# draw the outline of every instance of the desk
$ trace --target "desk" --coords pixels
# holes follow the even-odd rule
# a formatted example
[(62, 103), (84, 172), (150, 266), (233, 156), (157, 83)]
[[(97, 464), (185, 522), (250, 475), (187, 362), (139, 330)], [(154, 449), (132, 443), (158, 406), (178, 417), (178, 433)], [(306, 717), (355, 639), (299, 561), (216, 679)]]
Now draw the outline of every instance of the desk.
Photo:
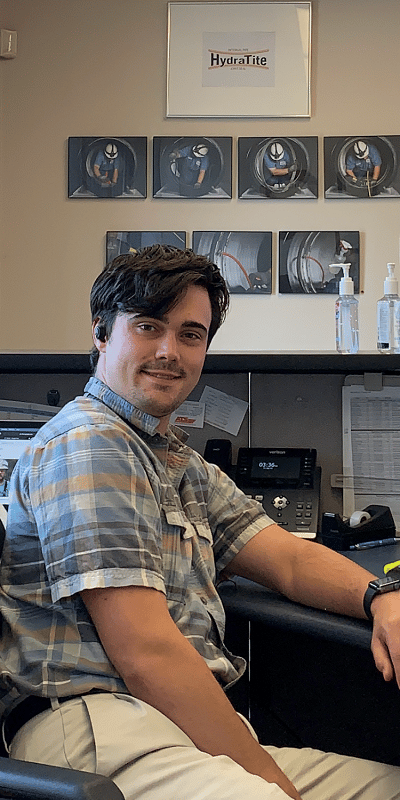
[[(220, 592), (227, 614), (227, 644), (234, 650), (247, 657), (250, 640), (250, 676), (247, 685), (243, 685), (237, 704), (242, 711), (247, 701), (250, 716), (262, 742), (279, 745), (308, 746), (400, 765), (400, 691), (394, 682), (387, 684), (375, 667), (370, 649), (371, 627), (369, 622), (304, 607), (252, 582), (240, 578), (220, 586)], [(400, 544), (389, 547), (343, 554), (379, 575), (383, 575), (383, 564), (400, 559)]]

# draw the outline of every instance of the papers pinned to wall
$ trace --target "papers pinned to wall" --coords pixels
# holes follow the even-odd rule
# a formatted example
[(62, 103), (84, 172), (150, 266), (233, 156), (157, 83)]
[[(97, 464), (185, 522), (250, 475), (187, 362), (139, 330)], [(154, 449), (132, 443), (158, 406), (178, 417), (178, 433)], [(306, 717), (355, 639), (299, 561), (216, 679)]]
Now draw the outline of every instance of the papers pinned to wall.
[(171, 423), (180, 427), (203, 428), (204, 422), (205, 407), (203, 403), (197, 402), (186, 401), (173, 412), (170, 419)]
[(248, 403), (211, 387), (206, 386), (203, 391), (200, 400), (205, 406), (205, 422), (228, 433), (237, 436), (248, 407)]
[(345, 517), (350, 517), (354, 511), (373, 504), (390, 506), (398, 530), (400, 530), (400, 378), (381, 376), (381, 387), (374, 390), (366, 389), (361, 376), (347, 377), (343, 392), (343, 511)]

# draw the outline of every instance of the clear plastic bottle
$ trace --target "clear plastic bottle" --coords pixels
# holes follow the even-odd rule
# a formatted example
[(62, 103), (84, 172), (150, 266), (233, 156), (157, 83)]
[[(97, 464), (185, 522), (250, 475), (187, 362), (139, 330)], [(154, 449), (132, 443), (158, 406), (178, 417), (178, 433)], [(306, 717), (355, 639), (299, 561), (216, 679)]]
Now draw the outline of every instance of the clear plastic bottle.
[(358, 300), (354, 296), (354, 284), (349, 274), (351, 264), (342, 264), (343, 274), (339, 284), (339, 296), (336, 301), (335, 307), (336, 329), (336, 348), (339, 353), (346, 354), (354, 354), (358, 352), (359, 348)]
[(384, 282), (384, 296), (377, 301), (377, 348), (382, 353), (400, 353), (400, 299), (398, 293), (398, 282), (394, 276), (395, 263), (387, 263), (388, 275)]

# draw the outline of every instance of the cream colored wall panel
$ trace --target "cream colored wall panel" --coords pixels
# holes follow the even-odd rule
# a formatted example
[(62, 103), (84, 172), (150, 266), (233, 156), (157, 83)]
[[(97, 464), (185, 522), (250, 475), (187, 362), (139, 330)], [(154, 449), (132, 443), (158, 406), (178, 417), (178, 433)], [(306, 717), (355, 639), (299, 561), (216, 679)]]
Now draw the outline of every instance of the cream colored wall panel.
[[(334, 296), (277, 296), (277, 234), (279, 230), (357, 230), (361, 231), (360, 349), (375, 350), (375, 305), (382, 292), (386, 261), (399, 261), (400, 199), (352, 200), (323, 200), (323, 136), (400, 134), (400, 106), (396, 101), (400, 2), (392, 0), (313, 0), (312, 119), (248, 119), (182, 120), (165, 118), (167, 0), (114, 0), (111, 11), (107, 0), (0, 0), (0, 26), (18, 31), (18, 58), (0, 61), (0, 187), (0, 316), (2, 321), (0, 350), (82, 351), (90, 347), (88, 297), (92, 282), (104, 264), (106, 230), (187, 230), (189, 243), (192, 230), (273, 230), (274, 263), (273, 295), (260, 297), (233, 296), (229, 318), (212, 345), (215, 350), (334, 350)], [(238, 136), (291, 135), (320, 137), (319, 200), (237, 200), (236, 144)], [(158, 200), (151, 197), (151, 137), (195, 134), (233, 137), (233, 200)], [(67, 198), (67, 141), (69, 136), (147, 136), (149, 140), (149, 168), (148, 197), (143, 200), (80, 200)]]

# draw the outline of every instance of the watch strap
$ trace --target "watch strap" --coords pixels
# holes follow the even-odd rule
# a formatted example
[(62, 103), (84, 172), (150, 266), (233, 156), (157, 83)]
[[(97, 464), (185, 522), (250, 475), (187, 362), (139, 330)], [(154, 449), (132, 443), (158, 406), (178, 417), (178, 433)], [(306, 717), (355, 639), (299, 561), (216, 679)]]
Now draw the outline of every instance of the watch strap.
[(376, 586), (375, 586), (370, 583), (367, 588), (363, 600), (363, 605), (365, 613), (368, 618), (372, 623), (373, 617), (371, 610), (371, 604), (373, 599), (379, 592)]
[(373, 616), (371, 610), (371, 605), (372, 601), (377, 594), (383, 594), (389, 592), (400, 590), (400, 576), (399, 578), (391, 576), (389, 571), (386, 578), (380, 579), (376, 579), (370, 582), (365, 593), (363, 601), (364, 610), (368, 618), (373, 622)]

